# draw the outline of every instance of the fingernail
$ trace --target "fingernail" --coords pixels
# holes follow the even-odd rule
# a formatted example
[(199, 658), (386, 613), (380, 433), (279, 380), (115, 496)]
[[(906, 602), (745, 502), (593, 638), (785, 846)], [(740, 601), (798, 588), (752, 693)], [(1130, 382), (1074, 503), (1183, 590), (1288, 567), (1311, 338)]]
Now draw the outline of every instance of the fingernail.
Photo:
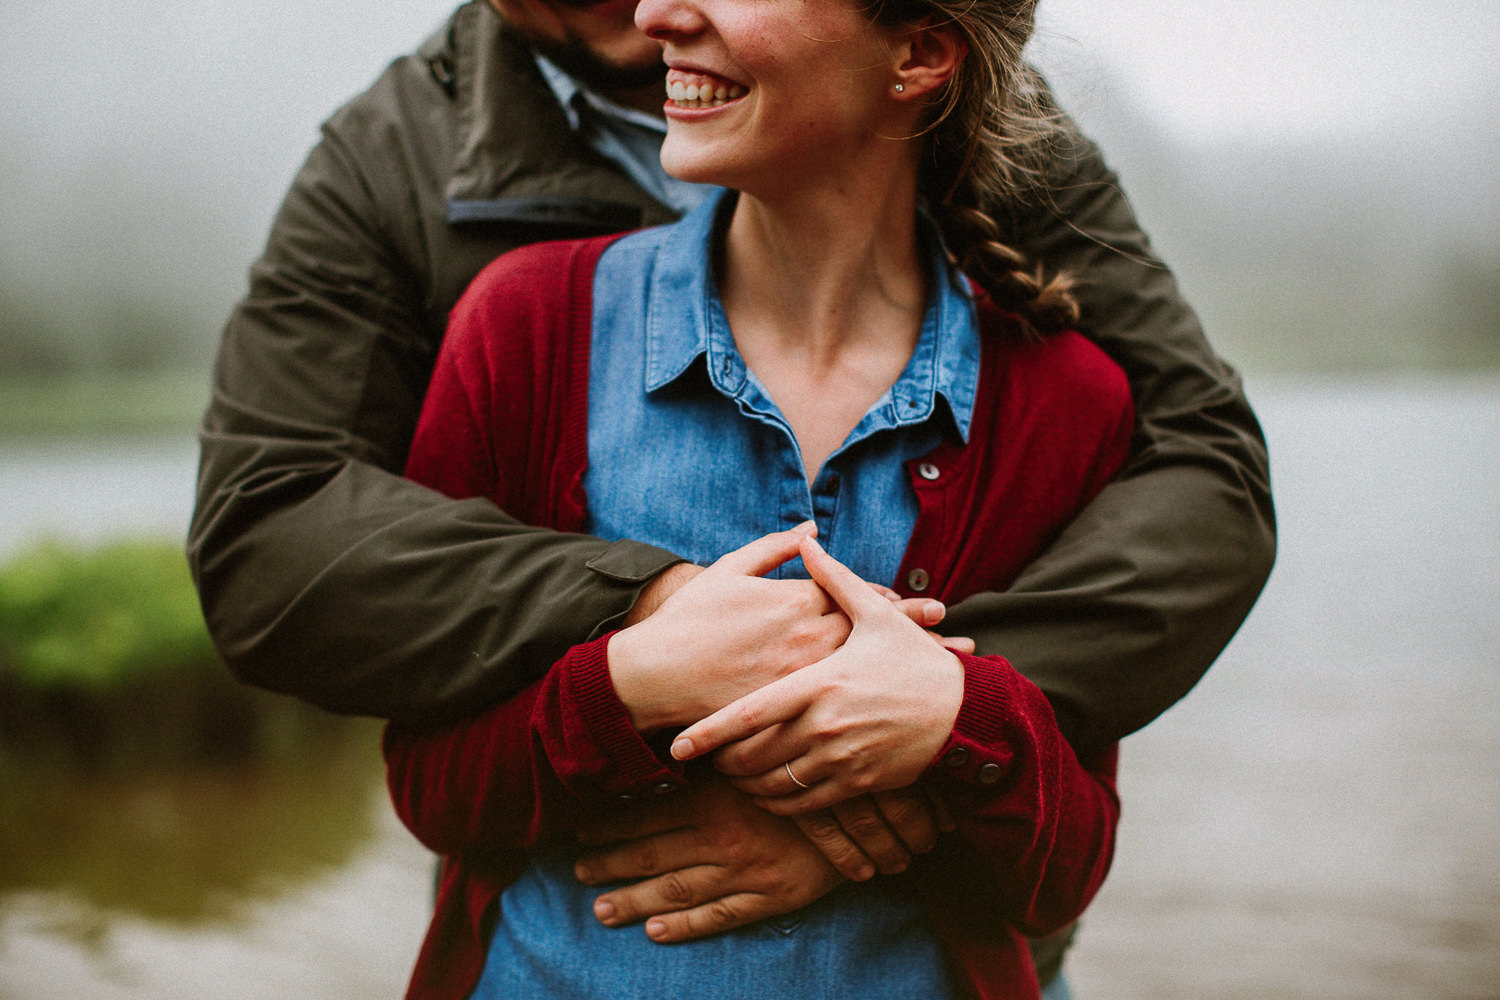
[(680, 738), (673, 742), (671, 746), (671, 753), (674, 758), (678, 760), (684, 760), (691, 759), (694, 747), (691, 740)]
[(581, 882), (587, 883), (591, 881), (592, 877), (591, 872), (588, 867), (581, 863), (575, 864), (575, 878)]
[(873, 866), (867, 865), (863, 865), (858, 868), (853, 877), (854, 881), (862, 882), (871, 879), (875, 873)]
[(593, 909), (596, 918), (603, 923), (608, 924), (612, 923), (616, 917), (616, 910), (612, 903), (607, 899), (601, 898), (595, 901)]
[(654, 939), (665, 935), (667, 931), (667, 926), (664, 921), (653, 919), (647, 922), (645, 929), (648, 936)]
[(792, 531), (810, 538), (815, 536), (817, 532), (817, 526), (815, 520), (807, 520), (795, 526)]
[(925, 620), (930, 624), (934, 624), (938, 623), (945, 617), (946, 611), (946, 607), (942, 602), (936, 601), (930, 601), (926, 606), (924, 610)]

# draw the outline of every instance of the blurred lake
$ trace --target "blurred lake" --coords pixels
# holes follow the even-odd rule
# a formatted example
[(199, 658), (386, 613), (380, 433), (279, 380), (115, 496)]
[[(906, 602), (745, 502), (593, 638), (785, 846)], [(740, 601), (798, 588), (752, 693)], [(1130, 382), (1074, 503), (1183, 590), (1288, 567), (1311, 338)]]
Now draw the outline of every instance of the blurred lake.
[[(1197, 690), (1125, 746), (1121, 777), (1126, 810), (1114, 872), (1086, 921), (1069, 973), (1079, 1000), (1290, 998), (1494, 998), (1500, 995), (1500, 594), (1492, 573), (1500, 558), (1500, 375), (1251, 378), (1249, 387), (1271, 444), (1282, 543), (1277, 568), (1251, 619)], [(369, 796), (366, 839), (347, 861), (233, 903), (219, 916), (189, 925), (156, 923), (43, 889), (0, 895), (0, 999), (374, 997), (400, 995), (424, 927), (432, 872), (430, 858), (397, 826), (379, 793)], [(186, 436), (145, 441), (44, 444), (0, 442), (0, 555), (42, 533), (90, 540), (124, 532), (182, 537), (193, 488), (194, 447)]]

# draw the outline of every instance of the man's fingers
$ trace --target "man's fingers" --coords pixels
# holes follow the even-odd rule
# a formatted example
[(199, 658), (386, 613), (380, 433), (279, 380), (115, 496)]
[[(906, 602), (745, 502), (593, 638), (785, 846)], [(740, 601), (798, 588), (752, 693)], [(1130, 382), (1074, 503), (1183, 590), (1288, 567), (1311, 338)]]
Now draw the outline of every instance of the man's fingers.
[(908, 867), (913, 853), (897, 831), (888, 823), (883, 810), (871, 796), (862, 796), (835, 805), (832, 810), (840, 825), (863, 853), (871, 859), (882, 874), (898, 874)]
[(925, 791), (920, 788), (909, 788), (876, 793), (871, 797), (886, 824), (912, 854), (925, 854), (936, 846), (941, 827), (938, 815)]
[(942, 832), (954, 832), (957, 828), (957, 824), (948, 805), (941, 795), (927, 785), (925, 789), (929, 804), (932, 809), (937, 827)]
[(678, 868), (662, 875), (609, 891), (596, 898), (593, 909), (596, 919), (610, 927), (627, 926), (658, 915), (690, 908), (712, 901), (718, 894), (715, 887), (721, 872), (715, 865), (704, 865)]
[(854, 881), (866, 881), (876, 873), (876, 867), (871, 860), (849, 836), (832, 811), (825, 810), (796, 817), (795, 822), (807, 838), (843, 876)]
[(669, 870), (712, 861), (700, 848), (700, 839), (690, 829), (681, 829), (614, 844), (582, 854), (574, 865), (575, 876), (583, 883), (593, 885), (629, 879), (640, 879), (657, 875)]
[(713, 565), (738, 574), (761, 577), (798, 555), (801, 541), (817, 533), (815, 522), (808, 521), (787, 531), (768, 534), (720, 557)]
[(665, 913), (648, 919), (645, 929), (648, 936), (654, 941), (661, 944), (678, 943), (708, 936), (747, 925), (767, 917), (780, 915), (783, 911), (764, 896), (747, 893), (726, 896), (689, 909)]

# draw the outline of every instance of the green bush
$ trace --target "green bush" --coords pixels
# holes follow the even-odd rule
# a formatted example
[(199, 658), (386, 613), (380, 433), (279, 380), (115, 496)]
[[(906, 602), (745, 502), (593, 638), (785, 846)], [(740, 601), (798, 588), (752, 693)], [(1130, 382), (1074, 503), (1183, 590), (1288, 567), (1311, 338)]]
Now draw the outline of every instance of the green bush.
[(39, 691), (63, 688), (103, 691), (157, 676), (189, 670), (222, 671), (205, 628), (182, 550), (164, 542), (119, 542), (86, 552), (47, 542), (24, 553), (0, 569), (0, 675), (8, 674), (12, 683)]
[(95, 776), (229, 763), (275, 765), (347, 736), (348, 722), (304, 703), (239, 684), (216, 655), (204, 625), (183, 553), (171, 543), (126, 541), (84, 551), (53, 543), (39, 545), (0, 568), (0, 792), (4, 791), (7, 766), (46, 767)]

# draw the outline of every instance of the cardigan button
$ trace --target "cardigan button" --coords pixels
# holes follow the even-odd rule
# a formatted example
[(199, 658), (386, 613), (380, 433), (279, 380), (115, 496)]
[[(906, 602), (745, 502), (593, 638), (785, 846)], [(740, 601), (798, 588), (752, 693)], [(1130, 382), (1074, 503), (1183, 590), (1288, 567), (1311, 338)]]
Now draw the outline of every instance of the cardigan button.
[(653, 791), (657, 796), (669, 794), (676, 791), (678, 786), (671, 782), (664, 781), (655, 785)]
[(1002, 773), (1002, 768), (1000, 764), (993, 762), (989, 762), (980, 767), (977, 776), (979, 783), (986, 785), (992, 785), (998, 782)]
[(969, 751), (963, 747), (955, 747), (945, 756), (945, 764), (952, 769), (958, 769), (964, 767), (968, 762), (970, 758)]
[(907, 578), (907, 582), (910, 589), (917, 592), (921, 592), (926, 590), (930, 583), (930, 579), (929, 574), (924, 570), (919, 568), (910, 571)]
[(918, 474), (924, 479), (930, 481), (935, 481), (940, 478), (941, 472), (936, 464), (929, 462), (922, 462), (918, 468)]

